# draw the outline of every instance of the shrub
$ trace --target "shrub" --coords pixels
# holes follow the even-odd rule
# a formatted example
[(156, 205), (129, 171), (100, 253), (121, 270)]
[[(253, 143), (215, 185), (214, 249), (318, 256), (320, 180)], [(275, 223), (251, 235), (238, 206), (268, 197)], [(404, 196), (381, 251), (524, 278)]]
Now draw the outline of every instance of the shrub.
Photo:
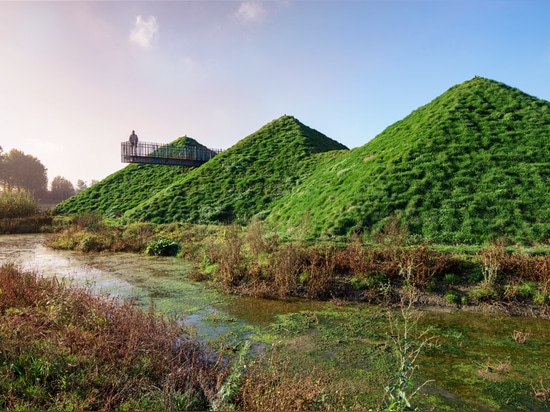
[(504, 285), (504, 296), (509, 299), (512, 300), (516, 299), (520, 300), (529, 299), (533, 298), (537, 292), (538, 285), (534, 282), (523, 282), (519, 285)]
[(459, 278), (456, 274), (452, 273), (448, 273), (444, 275), (444, 280), (447, 284), (451, 285), (455, 285), (459, 283)]
[(274, 411), (323, 410), (343, 410), (343, 403), (330, 399), (329, 386), (330, 378), (315, 370), (310, 370), (297, 373), (290, 370), (289, 363), (279, 359), (278, 351), (276, 347), (272, 354), (264, 354), (248, 365), (246, 374), (242, 379), (235, 401), (235, 410), (251, 411), (256, 410)]
[(181, 245), (177, 242), (166, 238), (154, 240), (148, 242), (145, 251), (146, 254), (152, 256), (176, 256), (181, 249)]
[(476, 303), (480, 303), (484, 301), (495, 300), (498, 296), (497, 292), (494, 289), (490, 288), (478, 288), (471, 291), (470, 291), (468, 295), (472, 301)]
[(103, 220), (103, 216), (92, 212), (88, 212), (81, 215), (76, 216), (74, 222), (76, 226), (82, 229), (89, 231), (98, 231), (105, 227)]
[(81, 251), (86, 252), (95, 252), (103, 250), (104, 248), (103, 244), (99, 236), (92, 234), (88, 234), (82, 238), (80, 242), (78, 247)]
[(354, 277), (350, 281), (351, 285), (357, 290), (362, 290), (370, 288), (374, 288), (379, 286), (385, 283), (388, 279), (384, 274), (376, 272), (372, 272), (367, 275), (363, 275), (359, 274), (358, 276)]
[(39, 205), (34, 196), (26, 192), (16, 192), (8, 191), (0, 193), (0, 219), (27, 217), (39, 212)]
[(459, 296), (454, 291), (450, 290), (445, 293), (445, 300), (449, 303), (454, 304), (458, 303), (459, 299)]
[(13, 265), (2, 265), (0, 269), (0, 288), (2, 295), (0, 302), (0, 316), (2, 323), (0, 330), (0, 410), (208, 410), (216, 399), (218, 388), (228, 374), (229, 362), (220, 362), (220, 356), (207, 349), (203, 344), (186, 336), (176, 318), (166, 318), (155, 314), (154, 308), (147, 312), (129, 302), (93, 294), (89, 289), (69, 287), (56, 279), (42, 278), (32, 272), (24, 272)]
[(541, 305), (550, 305), (550, 293), (548, 293), (540, 290), (535, 294), (534, 298), (534, 302)]

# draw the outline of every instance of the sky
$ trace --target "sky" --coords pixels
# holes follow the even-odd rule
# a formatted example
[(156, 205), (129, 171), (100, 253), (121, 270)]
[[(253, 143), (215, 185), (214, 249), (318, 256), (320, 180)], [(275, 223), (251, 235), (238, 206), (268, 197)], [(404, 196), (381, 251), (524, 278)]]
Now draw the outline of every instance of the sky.
[(281, 115), (292, 115), (305, 124), (352, 148), (362, 146), (388, 127), (456, 85), (479, 75), (502, 82), (542, 99), (550, 100), (550, 0), (413, 0), (131, 1), (0, 1), (0, 145), (5, 153), (15, 148), (39, 159), (48, 171), (49, 181), (59, 175), (73, 182), (101, 180), (127, 165), (120, 162), (120, 144), (135, 130), (142, 142), (168, 143), (186, 134), (211, 148), (226, 149)]

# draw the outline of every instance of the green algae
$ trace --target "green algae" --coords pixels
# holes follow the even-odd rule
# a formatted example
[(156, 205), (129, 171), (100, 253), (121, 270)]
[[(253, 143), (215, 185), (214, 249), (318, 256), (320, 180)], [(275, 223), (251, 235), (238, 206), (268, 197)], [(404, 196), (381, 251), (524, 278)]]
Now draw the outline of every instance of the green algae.
[[(465, 399), (481, 402), (488, 407), (504, 410), (548, 410), (550, 405), (539, 400), (534, 395), (533, 386), (542, 381), (546, 382), (550, 381), (549, 360), (550, 352), (550, 321), (546, 320), (491, 315), (458, 311), (450, 314), (427, 313), (422, 320), (422, 325), (429, 326), (440, 342), (439, 346), (433, 348), (420, 359), (422, 366), (422, 374), (429, 379), (434, 379), (438, 386)], [(522, 343), (513, 337), (522, 334), (528, 338)]]
[[(419, 319), (415, 335), (426, 330), (432, 339), (417, 361), (418, 371), (414, 382), (419, 386), (430, 380), (414, 401), (420, 410), (431, 409), (455, 411), (496, 409), (503, 410), (548, 410), (549, 404), (535, 397), (533, 387), (550, 381), (549, 362), (550, 322), (545, 320), (507, 317), (488, 314), (457, 311), (452, 313), (424, 312)], [(286, 355), (302, 368), (310, 367), (323, 368), (331, 373), (334, 387), (347, 387), (350, 407), (378, 408), (384, 383), (392, 380), (396, 371), (395, 354), (389, 340), (390, 332), (386, 309), (364, 305), (338, 306), (327, 305), (324, 310), (303, 312), (280, 315), (272, 327), (274, 335), (282, 342)], [(516, 331), (524, 333), (527, 338), (522, 344), (513, 339)]]
[[(395, 378), (396, 367), (395, 352), (392, 347), (387, 308), (362, 304), (336, 305), (330, 302), (313, 302), (298, 300), (279, 301), (224, 295), (202, 283), (193, 281), (188, 277), (190, 265), (179, 258), (153, 257), (130, 254), (85, 254), (54, 251), (38, 246), (26, 246), (22, 237), (9, 237), (16, 240), (19, 256), (28, 265), (53, 275), (71, 276), (75, 283), (92, 285), (96, 289), (123, 297), (130, 297), (145, 308), (153, 301), (158, 311), (181, 317), (187, 325), (194, 326), (199, 337), (213, 343), (237, 347), (247, 340), (266, 348), (276, 346), (290, 363), (290, 369), (303, 374), (312, 369), (321, 369), (330, 375), (332, 388), (346, 398), (349, 409), (378, 409), (384, 396), (384, 385)], [(433, 379), (413, 401), (420, 410), (443, 410), (452, 411), (497, 409), (502, 410), (549, 410), (550, 404), (535, 396), (533, 387), (550, 386), (550, 321), (537, 319), (458, 311), (425, 311), (420, 318), (416, 333), (429, 329), (429, 336), (435, 336), (433, 343), (427, 346), (417, 361), (416, 386)], [(0, 242), (0, 255), (12, 256), (7, 243)]]

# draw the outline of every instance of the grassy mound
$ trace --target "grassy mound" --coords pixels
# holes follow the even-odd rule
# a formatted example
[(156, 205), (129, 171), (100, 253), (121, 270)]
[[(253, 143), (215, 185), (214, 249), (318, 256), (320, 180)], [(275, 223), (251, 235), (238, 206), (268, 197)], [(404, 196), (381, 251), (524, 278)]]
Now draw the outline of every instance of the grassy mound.
[[(65, 214), (82, 214), (86, 212), (95, 212), (110, 217), (123, 217), (130, 221), (141, 220), (163, 223), (178, 221), (207, 223), (232, 221), (236, 219), (246, 219), (258, 213), (268, 214), (273, 200), (281, 197), (308, 175), (314, 164), (314, 155), (326, 151), (348, 149), (343, 145), (304, 125), (292, 116), (284, 116), (273, 121), (200, 167), (191, 169), (174, 166), (139, 164), (130, 165), (83, 192), (58, 205), (55, 212)], [(191, 138), (180, 138), (171, 144), (178, 146), (197, 144)]]
[[(265, 218), (289, 238), (303, 239), (338, 238), (354, 233), (375, 234), (397, 217), (416, 239), (447, 244), (459, 243), (476, 244), (495, 238), (526, 244), (549, 241), (550, 235), (550, 196), (546, 189), (549, 174), (550, 102), (538, 99), (499, 82), (476, 77), (451, 89), (390, 127), (364, 146), (349, 151), (342, 145), (286, 115), (273, 121), (200, 167), (194, 169), (157, 165), (131, 165), (57, 207), (59, 213), (82, 213), (92, 211), (127, 221), (214, 223), (243, 222), (254, 216)], [(174, 144), (191, 144), (192, 138), (178, 139)]]
[[(87, 212), (95, 212), (110, 217), (119, 217), (128, 210), (133, 208), (179, 179), (191, 169), (166, 165), (148, 164), (131, 164), (120, 171), (115, 173), (98, 183), (61, 203), (56, 207), (55, 212), (63, 214), (83, 214)], [(187, 137), (180, 137), (168, 145), (176, 147), (204, 147), (194, 139)]]
[(228, 222), (241, 219), (245, 220), (257, 214), (266, 214), (270, 211), (272, 202), (286, 194), (310, 174), (316, 160), (316, 154), (333, 150), (343, 150), (347, 147), (304, 125), (292, 116), (284, 116), (271, 122), (198, 168), (193, 170), (125, 215), (131, 220), (144, 220), (159, 223), (178, 221), (201, 223)]
[(511, 241), (526, 243), (547, 241), (550, 236), (550, 196), (546, 188), (550, 172), (550, 102), (538, 99), (499, 82), (477, 77), (452, 88), (434, 100), (388, 128), (364, 146), (325, 160), (297, 189), (274, 205), (269, 219), (291, 236), (301, 235), (310, 238), (342, 236), (354, 232), (376, 232), (395, 215), (408, 225), (410, 233), (424, 240), (443, 243), (479, 243), (491, 238), (507, 238)]

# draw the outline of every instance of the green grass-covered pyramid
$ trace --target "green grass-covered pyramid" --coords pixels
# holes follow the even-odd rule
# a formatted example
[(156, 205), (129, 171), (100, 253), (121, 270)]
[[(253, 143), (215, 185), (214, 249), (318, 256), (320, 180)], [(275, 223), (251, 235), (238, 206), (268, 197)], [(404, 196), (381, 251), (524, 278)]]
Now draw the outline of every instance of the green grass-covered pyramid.
[[(456, 86), (388, 128), (364, 146), (351, 150), (289, 116), (284, 116), (268, 124), (196, 169), (158, 165), (130, 165), (87, 190), (60, 204), (56, 210), (61, 213), (80, 213), (92, 211), (130, 221), (175, 222), (245, 222), (254, 215), (265, 217), (275, 228), (291, 237), (314, 239), (346, 236), (354, 232), (370, 234), (377, 231), (390, 220), (399, 218), (419, 240), (446, 243), (479, 243), (494, 238), (506, 238), (512, 242), (530, 243), (550, 241), (550, 196), (547, 189), (550, 170), (550, 102), (538, 99), (499, 82), (477, 77)], [(181, 138), (171, 144), (198, 144), (190, 138)]]
[[(80, 213), (91, 211), (103, 214), (122, 217), (127, 220), (150, 221), (157, 223), (167, 223), (177, 221), (201, 223), (244, 221), (255, 215), (266, 215), (270, 210), (273, 201), (282, 197), (309, 175), (324, 151), (347, 150), (345, 146), (306, 126), (293, 117), (286, 115), (271, 122), (199, 167), (192, 169), (175, 166), (149, 165), (130, 165), (83, 192), (60, 204), (55, 211), (62, 213)], [(191, 138), (181, 138), (171, 144), (194, 144)]]
[(291, 193), (274, 205), (269, 220), (288, 233), (304, 233), (311, 238), (341, 236), (352, 232), (371, 233), (396, 216), (408, 225), (409, 231), (420, 239), (445, 243), (478, 243), (493, 238), (507, 238), (511, 241), (526, 243), (549, 240), (550, 234), (550, 195), (548, 186), (550, 171), (550, 102), (538, 99), (496, 81), (476, 77), (450, 89), (434, 100), (388, 128), (366, 145), (326, 160)]
[[(187, 168), (154, 164), (131, 164), (121, 170), (111, 175), (82, 192), (57, 205), (56, 212), (66, 214), (80, 214), (88, 212), (93, 212), (110, 217), (120, 217), (127, 211), (133, 208), (184, 176), (190, 170)], [(192, 147), (196, 146), (204, 148), (200, 143), (190, 137), (181, 137), (172, 142), (169, 146), (181, 147), (188, 146)]]

